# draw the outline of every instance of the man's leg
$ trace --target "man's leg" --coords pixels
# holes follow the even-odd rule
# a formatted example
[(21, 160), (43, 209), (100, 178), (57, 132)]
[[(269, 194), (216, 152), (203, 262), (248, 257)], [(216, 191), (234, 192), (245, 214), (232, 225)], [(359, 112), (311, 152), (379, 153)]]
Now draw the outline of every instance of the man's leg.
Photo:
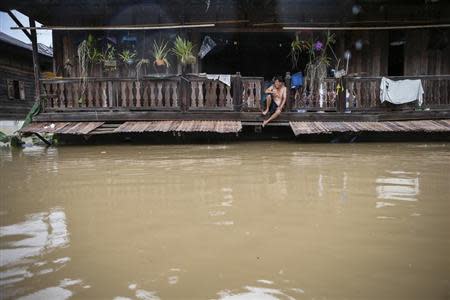
[(266, 115), (269, 111), (272, 100), (271, 95), (267, 95), (266, 98), (266, 109), (261, 113), (264, 115)]
[(282, 112), (278, 109), (277, 108), (276, 112), (271, 115), (268, 119), (263, 122), (262, 127), (266, 126), (267, 124), (278, 117), (281, 113)]

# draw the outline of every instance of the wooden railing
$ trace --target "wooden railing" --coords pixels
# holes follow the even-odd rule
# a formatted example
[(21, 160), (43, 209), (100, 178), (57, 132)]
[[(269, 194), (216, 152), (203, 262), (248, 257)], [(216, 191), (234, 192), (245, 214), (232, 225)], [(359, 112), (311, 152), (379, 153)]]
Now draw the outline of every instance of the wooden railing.
[(346, 77), (344, 80), (344, 85), (348, 92), (345, 106), (349, 110), (382, 110), (428, 108), (450, 108), (450, 75), (425, 75), (423, 76), (403, 76), (387, 77), (392, 80), (415, 79), (420, 79), (424, 90), (423, 103), (420, 108), (417, 101), (402, 105), (393, 105), (389, 103), (381, 103), (380, 98), (380, 87), (382, 77)]
[(297, 110), (314, 111), (336, 111), (337, 95), (338, 97), (337, 87), (338, 81), (333, 78), (326, 78), (318, 91), (308, 92), (305, 88), (301, 88), (296, 90), (291, 90), (290, 95), (291, 109), (295, 111)]
[(264, 94), (264, 77), (242, 77), (241, 81), (242, 89), (242, 110), (247, 111), (261, 111), (261, 101)]
[(199, 77), (189, 78), (188, 88), (189, 86), (188, 99), (189, 104), (188, 106), (189, 110), (204, 109), (224, 109), (233, 110), (233, 95), (232, 84), (229, 86), (224, 83), (217, 80), (211, 80), (204, 78)]
[(176, 110), (180, 109), (180, 78), (175, 77), (166, 79), (147, 79), (139, 80), (131, 78), (87, 78), (84, 81), (78, 78), (62, 79), (45, 79), (41, 80), (44, 90), (46, 102), (43, 107), (47, 110), (86, 109), (118, 108), (129, 109), (172, 109)]
[[(176, 76), (165, 78), (145, 78), (138, 80), (134, 78), (88, 78), (84, 81), (79, 78), (49, 79), (42, 79), (44, 106), (45, 111), (86, 110), (173, 110), (178, 111), (205, 110), (254, 111), (260, 111), (262, 99), (264, 95), (264, 79), (260, 77), (245, 77), (238, 74), (231, 76), (231, 86), (216, 80), (209, 80), (204, 77), (190, 76), (186, 77)], [(393, 80), (408, 79), (421, 79), (425, 93), (422, 107), (418, 107), (417, 101), (412, 103), (399, 106), (380, 102), (380, 89), (381, 77), (345, 77), (340, 79), (328, 78), (323, 81), (322, 88), (317, 91), (310, 92), (303, 89), (293, 90), (289, 89), (286, 111), (302, 112), (307, 111), (328, 111), (332, 112), (411, 109), (441, 108), (450, 109), (450, 75), (436, 75), (429, 76), (388, 77)], [(286, 86), (290, 87), (289, 73), (285, 80)]]

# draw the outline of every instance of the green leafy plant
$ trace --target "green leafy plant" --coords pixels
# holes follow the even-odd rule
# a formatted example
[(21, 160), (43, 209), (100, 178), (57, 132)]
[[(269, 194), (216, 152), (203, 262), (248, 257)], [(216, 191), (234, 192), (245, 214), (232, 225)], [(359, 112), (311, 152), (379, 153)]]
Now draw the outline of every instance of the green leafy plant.
[(332, 47), (335, 42), (335, 35), (329, 32), (323, 37), (316, 37), (312, 36), (309, 40), (300, 40), (298, 35), (291, 44), (291, 50), (290, 54), (293, 65), (294, 68), (298, 66), (298, 61), (301, 53), (305, 53), (309, 56), (309, 60), (306, 65), (305, 72), (306, 73), (305, 80), (306, 85), (311, 93), (318, 89), (326, 77), (327, 73), (327, 69), (331, 62), (331, 57), (327, 55), (329, 50), (334, 56), (337, 59)]
[(116, 59), (116, 50), (114, 46), (108, 43), (106, 49), (102, 52), (100, 57), (100, 61), (103, 62), (105, 68), (110, 71), (115, 70), (117, 66)]
[(95, 47), (95, 40), (93, 36), (89, 34), (87, 38), (80, 43), (77, 48), (78, 62), (80, 72), (79, 76), (81, 77), (81, 86), (80, 84), (81, 90), (80, 97), (79, 101), (85, 97), (87, 82), (88, 71), (89, 67), (92, 62), (92, 57)]
[(136, 51), (127, 49), (126, 49), (119, 53), (119, 57), (121, 60), (123, 62), (129, 65), (133, 63), (136, 56)]
[(170, 65), (167, 58), (170, 51), (170, 49), (168, 46), (168, 42), (162, 41), (158, 43), (158, 42), (154, 41), (153, 45), (153, 49), (151, 53), (154, 59), (154, 64), (157, 66), (164, 66), (169, 67)]
[(8, 135), (0, 131), (0, 142), (5, 143), (7, 143), (10, 139)]
[(182, 38), (179, 36), (177, 36), (173, 46), (172, 51), (177, 57), (178, 58), (182, 65), (192, 64), (196, 62), (196, 58), (193, 54), (194, 45), (192, 42)]
[(142, 58), (143, 59), (140, 59), (136, 65), (136, 76), (139, 81), (140, 78), (142, 73), (142, 69), (146, 67), (144, 66), (150, 65), (150, 61), (151, 60)]

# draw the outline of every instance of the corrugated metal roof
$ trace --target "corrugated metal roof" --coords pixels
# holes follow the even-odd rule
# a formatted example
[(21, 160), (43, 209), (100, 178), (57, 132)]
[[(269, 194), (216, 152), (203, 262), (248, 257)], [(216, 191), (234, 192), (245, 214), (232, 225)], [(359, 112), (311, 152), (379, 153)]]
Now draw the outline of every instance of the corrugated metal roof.
[(242, 123), (239, 121), (149, 121), (145, 122), (141, 121), (142, 122), (126, 122), (114, 130), (114, 132), (187, 132), (205, 132), (228, 133), (234, 133), (239, 132), (242, 128)]
[(104, 122), (52, 122), (54, 123), (46, 122), (33, 122), (26, 127), (20, 130), (20, 132), (25, 133), (47, 133), (70, 134), (87, 134), (104, 124)]
[(358, 132), (362, 131), (371, 132), (450, 132), (450, 120), (422, 120), (418, 121), (397, 121), (375, 122), (290, 122), (290, 125), (295, 135), (306, 134), (329, 134), (335, 132)]
[[(0, 41), (19, 47), (32, 51), (32, 45), (21, 41), (5, 33), (1, 32), (0, 33)], [(53, 49), (45, 45), (38, 43), (38, 50), (39, 54), (51, 57), (53, 57)]]

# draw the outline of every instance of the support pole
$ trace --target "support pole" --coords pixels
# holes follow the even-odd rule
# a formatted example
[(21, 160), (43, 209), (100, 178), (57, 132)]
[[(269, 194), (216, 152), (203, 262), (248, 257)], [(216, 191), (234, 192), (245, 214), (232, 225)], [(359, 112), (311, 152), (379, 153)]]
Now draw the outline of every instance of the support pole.
[(36, 136), (47, 145), (50, 146), (52, 145), (50, 141), (47, 140), (42, 136), (38, 133), (34, 133), (35, 135)]
[[(24, 27), (17, 17), (10, 11), (7, 11), (7, 13), (10, 17), (16, 24), (16, 25), (20, 27)], [(30, 33), (25, 29), (22, 28), (23, 33), (32, 41), (32, 37)]]
[(346, 109), (346, 89), (347, 87), (346, 78), (345, 76), (341, 78), (342, 88), (338, 93), (337, 100), (337, 104), (336, 106), (337, 112), (344, 112)]
[(290, 72), (286, 72), (285, 79), (284, 77), (285, 82), (286, 92), (286, 110), (284, 111), (290, 111), (292, 107), (291, 87), (291, 76)]
[(233, 105), (234, 111), (241, 111), (242, 109), (242, 101), (243, 103), (242, 94), (242, 85), (241, 76), (240, 72), (237, 72), (235, 76), (232, 78), (233, 94)]
[[(39, 57), (38, 51), (37, 36), (36, 31), (35, 29), (31, 29), (31, 40), (32, 44), (33, 66), (34, 73), (35, 93), (35, 101), (39, 101), (40, 103), (40, 83), (39, 78), (40, 78)], [(35, 22), (33, 19), (29, 18), (30, 27), (35, 28), (36, 26)]]

